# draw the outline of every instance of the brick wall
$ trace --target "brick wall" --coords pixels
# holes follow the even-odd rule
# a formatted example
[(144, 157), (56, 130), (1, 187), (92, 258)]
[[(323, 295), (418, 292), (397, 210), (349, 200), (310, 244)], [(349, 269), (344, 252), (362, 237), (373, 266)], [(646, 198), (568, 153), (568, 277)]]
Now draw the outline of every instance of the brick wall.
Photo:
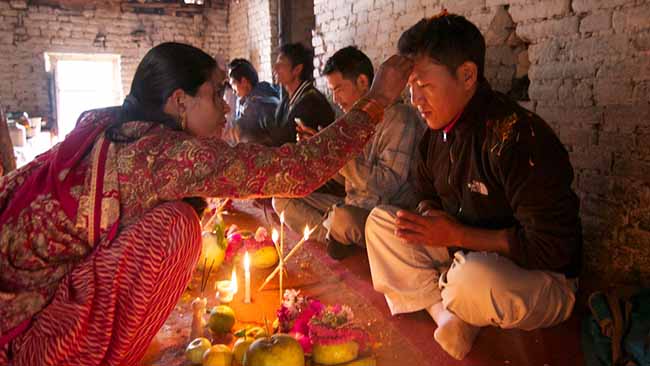
[[(630, 0), (337, 0), (315, 0), (316, 29), (313, 41), (317, 56), (316, 66), (320, 67), (337, 49), (355, 43), (372, 58), (376, 65), (395, 51), (396, 43), (402, 31), (423, 17), (434, 15), (444, 6), (451, 12), (463, 14), (476, 24), (486, 36), (488, 48), (485, 73), (497, 90), (513, 92), (520, 77), (527, 75), (530, 81), (526, 106), (542, 116), (552, 125), (569, 151), (576, 173), (575, 187), (580, 196), (585, 238), (585, 258), (589, 272), (619, 280), (640, 281), (650, 285), (650, 2)], [(325, 90), (323, 80), (319, 78), (319, 89)]]
[(193, 44), (222, 59), (228, 58), (227, 7), (207, 9), (201, 14), (189, 17), (138, 14), (122, 12), (118, 9), (66, 10), (45, 6), (27, 6), (25, 1), (1, 1), (0, 6), (0, 99), (8, 111), (23, 110), (32, 115), (47, 115), (51, 112), (44, 58), (44, 52), (97, 53), (121, 54), (121, 71), (124, 94), (128, 93), (133, 75), (140, 60), (152, 46), (165, 41), (175, 41)]
[(261, 80), (272, 80), (272, 65), (276, 55), (278, 41), (278, 4), (276, 0), (241, 0), (237, 2), (231, 2), (228, 23), (228, 28), (230, 32), (230, 58), (242, 57), (250, 60), (256, 68)]

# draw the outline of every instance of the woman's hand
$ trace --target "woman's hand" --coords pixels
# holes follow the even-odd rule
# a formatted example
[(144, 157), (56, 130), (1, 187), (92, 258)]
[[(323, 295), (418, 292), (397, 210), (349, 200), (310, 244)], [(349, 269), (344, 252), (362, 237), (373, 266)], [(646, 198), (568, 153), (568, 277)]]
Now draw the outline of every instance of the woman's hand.
[(413, 61), (401, 55), (393, 55), (382, 64), (375, 75), (373, 82), (370, 89), (367, 94), (367, 97), (375, 100), (385, 108), (391, 104), (400, 97), (405, 87), (413, 68)]

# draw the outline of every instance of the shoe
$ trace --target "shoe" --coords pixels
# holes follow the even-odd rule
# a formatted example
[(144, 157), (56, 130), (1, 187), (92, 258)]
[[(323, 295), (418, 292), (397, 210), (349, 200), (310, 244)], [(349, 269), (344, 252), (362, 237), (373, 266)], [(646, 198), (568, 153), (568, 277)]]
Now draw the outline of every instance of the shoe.
[(355, 253), (355, 249), (356, 249), (354, 245), (345, 245), (333, 239), (328, 238), (326, 239), (327, 247), (327, 252), (330, 257), (336, 260), (341, 260)]

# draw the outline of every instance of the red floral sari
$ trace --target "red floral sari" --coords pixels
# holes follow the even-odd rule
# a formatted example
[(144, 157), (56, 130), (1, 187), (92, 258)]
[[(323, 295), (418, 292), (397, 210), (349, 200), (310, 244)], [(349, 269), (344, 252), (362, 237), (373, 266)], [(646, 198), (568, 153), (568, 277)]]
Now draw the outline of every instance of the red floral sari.
[[(197, 217), (180, 199), (191, 196), (245, 198), (277, 196), (292, 197), (306, 195), (317, 188), (333, 175), (353, 156), (359, 153), (373, 134), (375, 123), (381, 118), (359, 110), (353, 110), (308, 141), (276, 148), (247, 144), (231, 147), (221, 140), (195, 137), (147, 122), (129, 122), (122, 127), (122, 133), (133, 138), (132, 143), (108, 143), (103, 132), (117, 118), (118, 108), (87, 112), (81, 117), (77, 127), (63, 142), (31, 163), (0, 180), (0, 336), (5, 343), (4, 361), (11, 352), (16, 365), (97, 364), (135, 364), (180, 296), (189, 278), (200, 249), (200, 230)], [(0, 366), (3, 362), (3, 352), (0, 346)]]

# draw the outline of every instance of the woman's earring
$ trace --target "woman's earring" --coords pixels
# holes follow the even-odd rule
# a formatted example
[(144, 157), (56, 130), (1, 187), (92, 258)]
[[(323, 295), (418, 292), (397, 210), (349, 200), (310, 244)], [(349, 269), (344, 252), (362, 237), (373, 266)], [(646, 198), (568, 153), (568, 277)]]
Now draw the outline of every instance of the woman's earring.
[(185, 131), (187, 126), (187, 119), (186, 114), (187, 113), (183, 112), (181, 114), (181, 127), (183, 131)]

